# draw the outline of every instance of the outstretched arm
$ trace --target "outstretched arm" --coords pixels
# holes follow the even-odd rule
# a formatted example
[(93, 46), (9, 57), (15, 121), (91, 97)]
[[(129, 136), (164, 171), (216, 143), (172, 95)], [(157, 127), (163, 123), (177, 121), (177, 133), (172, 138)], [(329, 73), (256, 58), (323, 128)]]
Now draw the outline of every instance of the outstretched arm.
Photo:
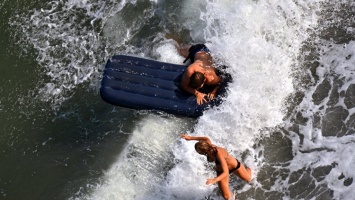
[(213, 80), (217, 82), (212, 85), (215, 85), (214, 89), (208, 94), (208, 98), (211, 100), (213, 100), (216, 95), (216, 94), (222, 83), (222, 78), (219, 76), (217, 76), (217, 79)]
[(203, 136), (191, 136), (183, 134), (181, 134), (181, 138), (182, 138), (189, 141), (190, 140), (205, 141), (210, 144), (211, 144), (211, 140), (207, 137)]
[(183, 90), (191, 94), (195, 94), (196, 90), (192, 88), (189, 84), (190, 82), (190, 78), (193, 73), (193, 71), (189, 68), (188, 67), (184, 73), (183, 73), (180, 85)]

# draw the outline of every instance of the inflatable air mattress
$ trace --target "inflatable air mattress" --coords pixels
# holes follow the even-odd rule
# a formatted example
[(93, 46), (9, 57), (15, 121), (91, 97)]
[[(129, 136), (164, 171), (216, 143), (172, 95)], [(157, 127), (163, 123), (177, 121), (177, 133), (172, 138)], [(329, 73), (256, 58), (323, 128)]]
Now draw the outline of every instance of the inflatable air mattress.
[[(202, 115), (204, 110), (210, 107), (217, 105), (222, 101), (219, 97), (214, 100), (202, 105), (197, 105), (195, 96), (187, 93), (183, 91), (178, 87), (183, 73), (187, 66), (156, 61), (132, 56), (121, 55), (117, 55), (109, 59), (105, 67), (100, 91), (101, 97), (106, 102), (114, 105), (136, 109), (144, 109), (162, 111), (172, 114), (182, 115), (196, 118)], [(225, 90), (221, 87), (217, 94), (220, 93)]]

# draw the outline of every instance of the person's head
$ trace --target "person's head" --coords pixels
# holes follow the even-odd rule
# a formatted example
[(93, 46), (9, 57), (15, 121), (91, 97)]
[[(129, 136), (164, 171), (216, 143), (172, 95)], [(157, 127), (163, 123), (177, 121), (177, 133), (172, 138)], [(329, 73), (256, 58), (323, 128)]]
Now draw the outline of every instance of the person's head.
[(190, 80), (190, 81), (189, 85), (194, 89), (198, 89), (202, 87), (203, 87), (204, 81), (205, 81), (205, 77), (203, 73), (199, 72), (195, 72), (191, 75)]
[(207, 157), (207, 155), (212, 153), (213, 149), (213, 148), (208, 142), (204, 141), (200, 141), (195, 144), (195, 148), (196, 152), (202, 155), (206, 155)]
[(206, 156), (208, 161), (210, 162), (214, 162), (216, 159), (216, 150), (212, 145), (205, 141), (200, 141), (195, 144), (195, 148), (196, 152), (200, 154), (200, 155), (204, 155)]

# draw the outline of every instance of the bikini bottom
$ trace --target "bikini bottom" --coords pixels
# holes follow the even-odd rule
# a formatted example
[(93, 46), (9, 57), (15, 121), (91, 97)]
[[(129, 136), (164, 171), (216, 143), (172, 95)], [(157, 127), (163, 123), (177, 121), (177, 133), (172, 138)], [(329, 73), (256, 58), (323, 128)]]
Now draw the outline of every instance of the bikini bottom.
[[(240, 168), (241, 164), (238, 160), (238, 163), (236, 167), (230, 170), (229, 169), (229, 174), (233, 173)], [(217, 170), (217, 175), (219, 175), (223, 172), (218, 172)]]

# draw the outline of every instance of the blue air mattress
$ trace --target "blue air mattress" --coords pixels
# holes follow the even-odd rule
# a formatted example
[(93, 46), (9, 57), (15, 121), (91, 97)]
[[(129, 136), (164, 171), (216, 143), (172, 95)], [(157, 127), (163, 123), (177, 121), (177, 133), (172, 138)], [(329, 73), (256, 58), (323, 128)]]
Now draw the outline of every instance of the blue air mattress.
[[(143, 109), (163, 111), (168, 113), (193, 117), (198, 117), (202, 115), (204, 110), (210, 107), (217, 105), (221, 102), (221, 98), (217, 98), (214, 100), (202, 105), (197, 105), (195, 96), (182, 91), (179, 87), (182, 75), (187, 66), (156, 61), (137, 57), (122, 55), (117, 55), (109, 59), (105, 67), (100, 92), (102, 99), (108, 103), (119, 106), (137, 109)], [(217, 94), (226, 91), (220, 88)]]

